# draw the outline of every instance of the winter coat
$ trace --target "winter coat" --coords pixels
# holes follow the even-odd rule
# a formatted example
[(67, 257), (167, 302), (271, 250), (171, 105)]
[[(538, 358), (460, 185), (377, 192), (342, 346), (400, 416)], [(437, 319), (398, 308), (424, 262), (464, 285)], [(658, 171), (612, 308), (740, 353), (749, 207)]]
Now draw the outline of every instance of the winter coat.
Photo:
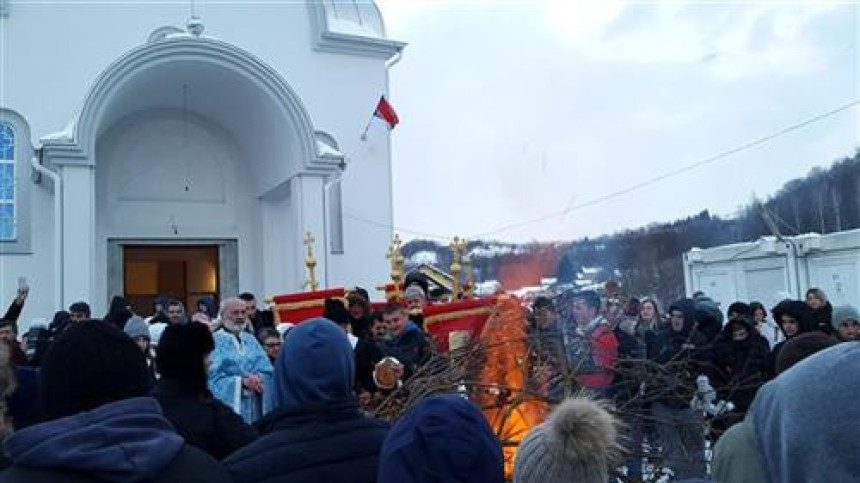
[(0, 483), (64, 483), (105, 482), (128, 483), (142, 482), (209, 483), (230, 482), (229, 477), (212, 457), (184, 442), (174, 431), (169, 421), (163, 417), (158, 402), (151, 398), (132, 398), (103, 405), (93, 410), (29, 427), (14, 434), (5, 444), (6, 452), (14, 463), (12, 468), (0, 474)]
[(856, 481), (860, 471), (860, 463), (856, 421), (860, 420), (860, 407), (857, 403), (856, 382), (860, 376), (860, 343), (839, 344), (811, 355), (761, 388), (746, 419), (753, 423), (753, 435), (760, 462), (768, 483), (804, 483)]
[(614, 377), (614, 393), (619, 401), (629, 401), (637, 392), (641, 381), (637, 378), (630, 376), (632, 371), (627, 370), (633, 368), (638, 364), (640, 360), (645, 359), (647, 355), (647, 348), (645, 339), (640, 339), (624, 330), (620, 326), (615, 328), (613, 333), (618, 341), (618, 354), (617, 367), (619, 370)]
[(665, 379), (677, 381), (677, 387), (672, 388), (660, 387), (646, 388), (650, 392), (657, 392), (663, 395), (656, 398), (661, 402), (676, 407), (686, 407), (695, 392), (695, 379), (701, 373), (705, 372), (711, 358), (708, 348), (709, 340), (696, 329), (695, 308), (693, 301), (688, 299), (682, 299), (671, 306), (670, 311), (679, 310), (684, 314), (684, 325), (680, 331), (675, 331), (670, 325), (656, 334), (648, 348), (648, 358), (662, 365), (662, 370), (679, 376)]
[(359, 318), (355, 318), (350, 315), (349, 322), (352, 334), (362, 339), (372, 337), (371, 330), (373, 322), (373, 317), (369, 315)]
[(789, 315), (793, 318), (798, 321), (799, 329), (796, 335), (816, 330), (816, 324), (812, 310), (805, 302), (788, 300), (780, 303), (772, 309), (773, 317), (787, 339), (775, 345), (770, 355), (768, 365), (771, 375), (776, 375), (776, 362), (780, 352), (789, 338), (785, 333), (783, 327), (782, 314)]
[[(719, 398), (733, 402), (738, 412), (744, 413), (752, 402), (758, 389), (768, 378), (770, 370), (770, 352), (767, 340), (759, 334), (752, 323), (746, 319), (737, 319), (729, 322), (724, 328), (714, 345), (712, 363), (714, 378), (711, 383), (718, 390)], [(737, 325), (741, 325), (748, 331), (748, 337), (743, 341), (737, 342), (732, 339), (732, 332)]]
[(199, 394), (181, 380), (161, 378), (152, 394), (160, 403), (165, 417), (174, 425), (178, 434), (184, 438), (186, 442), (206, 452), (215, 458), (221, 460), (235, 451), (251, 443), (259, 436), (256, 430), (245, 422), (234, 411), (212, 396)]
[[(533, 324), (529, 326), (527, 334), (529, 349), (530, 384), (534, 390), (540, 391), (547, 380), (551, 381), (559, 378), (558, 376), (564, 373), (565, 369), (564, 353), (561, 333), (556, 323), (546, 327), (538, 327)], [(549, 394), (544, 394), (554, 402), (560, 402), (563, 397), (563, 381), (552, 385), (549, 389)]]
[(380, 449), (389, 428), (387, 423), (366, 417), (359, 411), (354, 393), (354, 354), (343, 330), (331, 321), (320, 318), (298, 324), (287, 333), (283, 348), (276, 361), (274, 389), (276, 410), (256, 425), (267, 434), (225, 459), (223, 463), (236, 483), (265, 482), (269, 483), (328, 482), (346, 483), (375, 482)]
[(833, 307), (829, 302), (825, 302), (824, 306), (818, 309), (814, 309), (812, 313), (815, 326), (815, 329), (825, 333), (825, 334), (832, 335), (834, 331), (832, 323)]
[(405, 332), (389, 340), (385, 341), (382, 347), (383, 357), (395, 357), (404, 367), (404, 379), (409, 379), (429, 355), (429, 341), (426, 334), (416, 325), (411, 321), (406, 324)]
[(604, 319), (600, 317), (592, 321), (584, 328), (580, 328), (575, 321), (569, 320), (563, 323), (562, 332), (565, 348), (566, 362), (574, 373), (578, 384), (583, 387), (600, 391), (610, 391), (614, 376), (614, 371), (618, 356), (618, 340)]
[(39, 369), (31, 367), (20, 366), (15, 368), (16, 388), (14, 392), (7, 398), (8, 410), (7, 415), (12, 421), (16, 430), (20, 430), (39, 422), (41, 417), (39, 396), (40, 390)]
[(730, 427), (720, 438), (714, 447), (713, 466), (714, 479), (719, 483), (766, 483), (766, 479), (757, 453), (753, 431), (753, 426), (750, 421), (744, 420)]
[(366, 392), (375, 393), (377, 389), (373, 376), (376, 364), (382, 360), (383, 356), (383, 351), (379, 344), (375, 339), (369, 338), (360, 338), (354, 350), (356, 373), (356, 393)]
[(436, 395), (423, 400), (397, 422), (386, 439), (381, 453), (378, 483), (500, 483), (504, 481), (503, 467), (504, 463), (501, 445), (481, 412), (475, 405), (458, 395)]

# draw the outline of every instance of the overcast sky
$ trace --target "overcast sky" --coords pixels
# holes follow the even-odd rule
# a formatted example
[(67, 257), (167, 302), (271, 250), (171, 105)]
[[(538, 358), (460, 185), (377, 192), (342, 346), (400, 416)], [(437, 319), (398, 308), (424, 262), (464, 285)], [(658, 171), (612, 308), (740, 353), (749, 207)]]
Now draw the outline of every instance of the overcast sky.
[(409, 43), (400, 62), (392, 68), (390, 98), (402, 121), (393, 134), (395, 226), (442, 236), (485, 236), (508, 241), (565, 240), (608, 233), (690, 215), (705, 209), (729, 215), (755, 194), (767, 197), (785, 182), (852, 153), (860, 141), (860, 108), (854, 108), (734, 156), (595, 205), (505, 231), (497, 228), (574, 207), (741, 145), (860, 98), (858, 50), (860, 7), (848, 3), (798, 2), (624, 2), (608, 0), (447, 1), (376, 0), (386, 18), (389, 36)]

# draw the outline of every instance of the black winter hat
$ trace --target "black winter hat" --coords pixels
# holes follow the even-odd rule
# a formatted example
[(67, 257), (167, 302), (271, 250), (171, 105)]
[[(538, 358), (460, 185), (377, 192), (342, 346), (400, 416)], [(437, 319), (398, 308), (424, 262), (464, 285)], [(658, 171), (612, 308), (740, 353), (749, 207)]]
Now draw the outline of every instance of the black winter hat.
[(750, 305), (743, 302), (735, 302), (728, 306), (727, 316), (733, 313), (743, 316), (753, 316), (752, 310)]
[(141, 350), (128, 336), (111, 325), (100, 321), (91, 320), (71, 325), (57, 337), (43, 358), (40, 375), (42, 405), (47, 419), (56, 419), (91, 410), (108, 403), (130, 398), (150, 395), (151, 383), (146, 361)]
[(204, 358), (214, 350), (214, 340), (209, 328), (205, 325), (198, 323), (189, 324), (176, 324), (167, 326), (161, 336), (156, 352), (156, 368), (163, 378), (184, 380), (198, 390), (206, 386), (206, 370)]

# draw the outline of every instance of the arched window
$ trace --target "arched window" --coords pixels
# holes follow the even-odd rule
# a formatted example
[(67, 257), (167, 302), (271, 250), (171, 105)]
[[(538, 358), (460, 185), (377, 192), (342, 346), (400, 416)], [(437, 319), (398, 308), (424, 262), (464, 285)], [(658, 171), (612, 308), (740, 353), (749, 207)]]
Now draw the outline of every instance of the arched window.
[(17, 240), (16, 179), (16, 155), (19, 150), (16, 147), (16, 132), (14, 127), (10, 122), (0, 121), (0, 241), (8, 242)]
[(31, 254), (30, 187), (33, 183), (29, 177), (31, 161), (34, 155), (34, 149), (30, 140), (30, 129), (25, 119), (18, 113), (9, 109), (0, 108), (0, 254)]

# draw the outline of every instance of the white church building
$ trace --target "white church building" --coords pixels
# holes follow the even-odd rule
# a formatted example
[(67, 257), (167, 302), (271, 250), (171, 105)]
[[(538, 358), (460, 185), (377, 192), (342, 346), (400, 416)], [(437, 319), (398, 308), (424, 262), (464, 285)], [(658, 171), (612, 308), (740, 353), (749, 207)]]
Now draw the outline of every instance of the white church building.
[(136, 0), (100, 2), (0, 0), (0, 303), (11, 299), (22, 275), (32, 287), (24, 318), (46, 317), (78, 300), (89, 301), (95, 316), (103, 315), (112, 295), (125, 295), (140, 313), (147, 313), (156, 294), (169, 294), (193, 305), (201, 295), (231, 296), (245, 290), (263, 296), (300, 291), (306, 279), (304, 233), (313, 233), (318, 279), (323, 286), (358, 285), (371, 288), (387, 279), (386, 250), (391, 238), (392, 202), (389, 130), (382, 122), (373, 123), (365, 140), (360, 137), (381, 95), (388, 93), (388, 70), (399, 58), (404, 44), (387, 38), (382, 17), (372, 0), (298, 0), (287, 2), (143, 2)]

